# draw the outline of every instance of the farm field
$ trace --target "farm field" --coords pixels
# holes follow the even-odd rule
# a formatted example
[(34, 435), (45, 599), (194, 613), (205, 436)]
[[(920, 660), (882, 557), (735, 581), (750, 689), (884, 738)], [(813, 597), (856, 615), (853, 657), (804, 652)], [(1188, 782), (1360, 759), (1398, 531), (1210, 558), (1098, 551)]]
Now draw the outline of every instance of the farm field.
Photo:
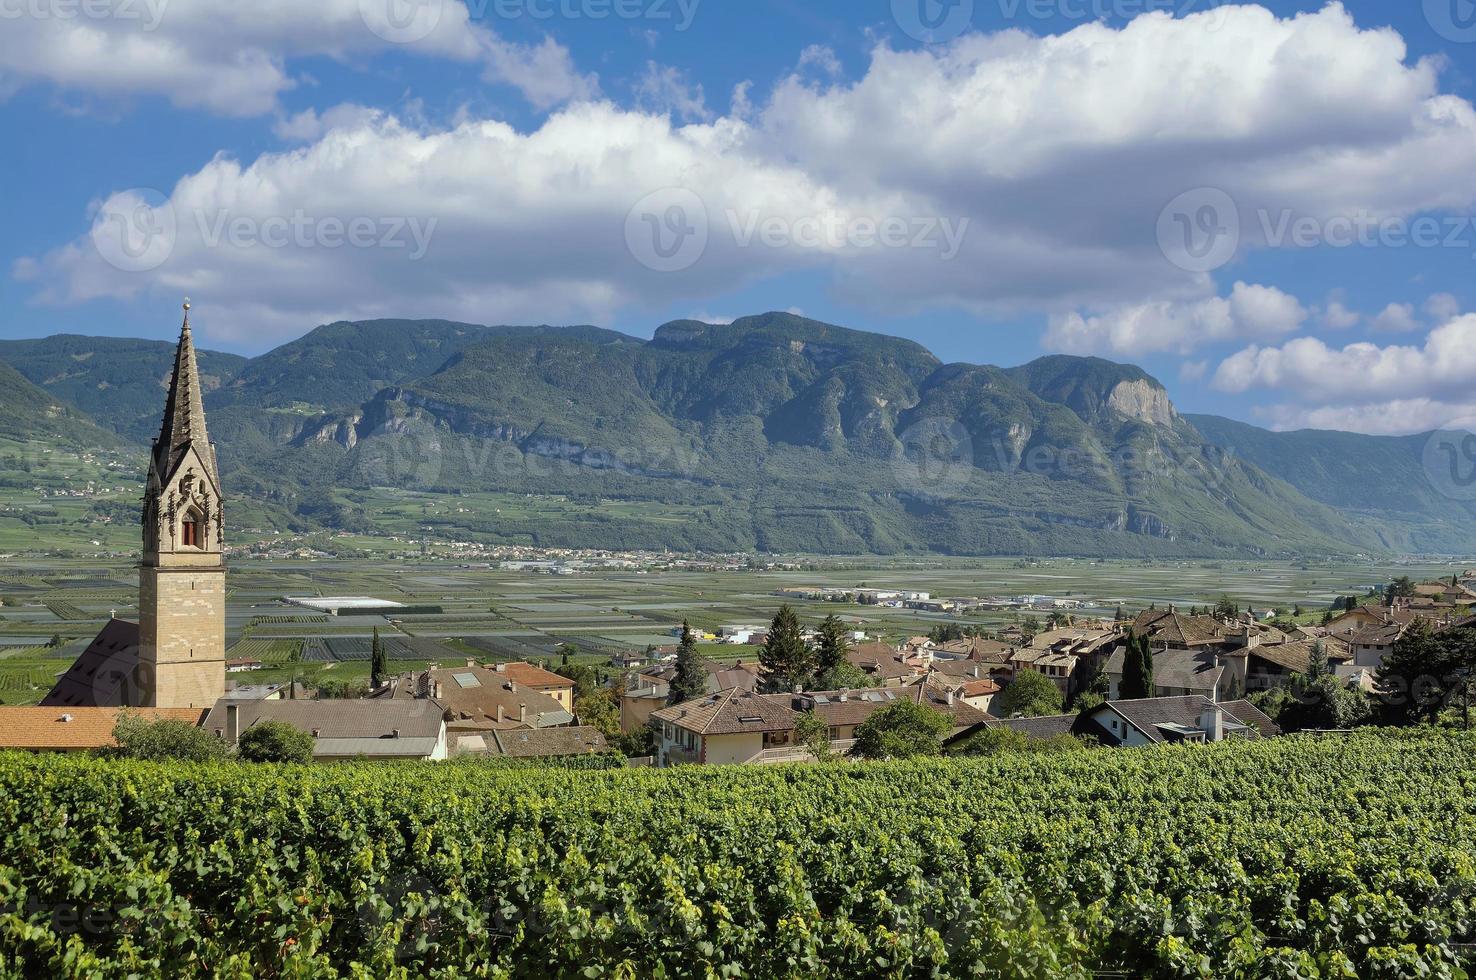
[(278, 766), (126, 763), (62, 757), (0, 756), (0, 883), (14, 900), (0, 907), (0, 974), (106, 977), (131, 975), (432, 976), (893, 976), (1464, 977), (1475, 963), (1469, 906), (1476, 891), (1476, 797), (1471, 792), (1471, 735), (1366, 731), (1353, 735), (926, 762), (597, 771), (500, 767), (483, 762)]
[[(271, 560), (237, 557), (229, 565), (227, 618), (228, 656), (262, 660), (264, 669), (231, 677), (242, 683), (283, 683), (295, 677), (309, 685), (322, 676), (350, 682), (367, 678), (369, 641), (376, 626), (387, 641), (395, 670), (464, 658), (549, 660), (563, 643), (579, 647), (583, 663), (608, 662), (612, 654), (675, 642), (670, 630), (687, 617), (696, 628), (767, 623), (781, 603), (778, 589), (867, 586), (928, 592), (935, 596), (1010, 596), (1036, 594), (1084, 601), (1078, 616), (1092, 617), (1156, 606), (1210, 604), (1223, 593), (1245, 606), (1321, 608), (1340, 595), (1362, 593), (1396, 575), (1443, 577), (1466, 565), (1423, 563), (1158, 562), (1055, 559), (793, 559), (799, 569), (723, 571), (598, 571), (562, 576), (455, 563), (447, 560)], [(136, 572), (128, 559), (11, 559), (0, 561), (0, 702), (29, 704), (40, 698), (111, 614), (130, 619), (136, 614)], [(964, 616), (798, 599), (794, 603), (803, 620), (814, 622), (833, 612), (874, 635), (897, 640), (947, 621), (999, 628), (1022, 618), (1019, 612), (1003, 611)], [(369, 595), (416, 607), (439, 607), (440, 613), (331, 616), (281, 602), (283, 596)], [(704, 652), (717, 659), (752, 657), (754, 649), (711, 644)]]

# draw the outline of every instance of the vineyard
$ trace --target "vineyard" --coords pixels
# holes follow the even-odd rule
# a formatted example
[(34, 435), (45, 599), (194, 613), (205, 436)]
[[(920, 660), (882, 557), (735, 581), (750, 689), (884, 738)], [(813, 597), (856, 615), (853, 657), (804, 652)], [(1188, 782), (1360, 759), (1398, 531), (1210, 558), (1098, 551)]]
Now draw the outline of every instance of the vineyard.
[(0, 757), (0, 976), (681, 976), (889, 976), (1462, 977), (1472, 964), (1476, 891), (1476, 738), (1428, 732), (897, 764), (594, 771), (449, 763), (301, 767), (163, 766), (62, 757)]

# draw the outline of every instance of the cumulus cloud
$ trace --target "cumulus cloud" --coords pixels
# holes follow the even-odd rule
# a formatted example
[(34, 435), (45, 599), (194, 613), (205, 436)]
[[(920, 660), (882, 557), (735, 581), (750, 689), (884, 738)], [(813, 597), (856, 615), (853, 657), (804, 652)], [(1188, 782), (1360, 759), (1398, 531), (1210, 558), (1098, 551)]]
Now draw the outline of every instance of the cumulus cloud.
[[(704, 300), (759, 277), (821, 268), (842, 300), (900, 312), (943, 306), (990, 315), (1040, 310), (1052, 314), (1052, 343), (1061, 349), (1188, 350), (1208, 339), (1277, 339), (1310, 315), (1296, 299), (1272, 287), (1241, 283), (1221, 298), (1208, 274), (1186, 272), (1163, 257), (1154, 228), (1168, 198), (1195, 187), (1222, 187), (1242, 209), (1327, 216), (1353, 210), (1403, 214), (1476, 202), (1476, 112), (1466, 100), (1440, 93), (1435, 62), (1408, 60), (1402, 39), (1389, 29), (1361, 30), (1337, 3), (1285, 20), (1258, 6), (1236, 6), (1184, 17), (1146, 14), (1119, 28), (1089, 23), (1062, 35), (969, 34), (948, 45), (907, 52), (877, 47), (861, 79), (832, 78), (820, 50), (802, 58), (811, 70), (782, 78), (765, 98), (739, 86), (728, 114), (685, 124), (664, 114), (585, 101), (568, 104), (528, 132), (477, 118), (436, 129), (386, 117), (286, 119), (281, 128), (309, 145), (245, 162), (218, 157), (165, 194), (179, 219), (178, 242), (148, 276), (110, 266), (85, 233), (25, 266), (43, 299), (60, 302), (187, 287), (257, 338), (256, 321), (300, 330), (315, 317), (415, 312), (475, 319), (602, 317), (621, 306)], [(435, 219), (434, 236), (422, 257), (389, 248), (241, 247), (199, 233), (197, 216), (224, 213), (260, 222), (274, 217)], [(489, 58), (539, 105), (596, 91), (552, 48), (498, 60), (463, 21), (443, 26), (411, 48), (471, 62)], [(706, 235), (696, 260), (636, 254), (641, 235), (693, 241)], [(304, 5), (275, 0), (278, 18), (358, 16), (358, 0)], [(305, 32), (296, 49), (348, 52), (375, 33)], [(280, 79), (260, 88), (259, 110), (290, 80), (279, 63)], [(1258, 246), (1257, 222), (1246, 217), (1243, 247)], [(262, 43), (259, 26), (229, 50)], [(652, 90), (675, 95), (658, 70)]]
[(1276, 288), (1236, 282), (1229, 297), (1216, 297), (1195, 301), (1165, 301), (1121, 306), (1092, 317), (1073, 312), (1052, 317), (1043, 342), (1048, 349), (1077, 353), (1140, 354), (1161, 351), (1185, 353), (1204, 344), (1225, 340), (1283, 336), (1296, 330), (1310, 315), (1296, 298)]
[(1431, 330), (1421, 345), (1380, 345), (1362, 342), (1335, 348), (1314, 337), (1298, 338), (1278, 347), (1250, 346), (1221, 362), (1212, 381), (1218, 390), (1237, 393), (1259, 388), (1276, 391), (1294, 401), (1271, 407), (1266, 414), (1279, 426), (1351, 427), (1360, 431), (1409, 432), (1442, 425), (1465, 414), (1465, 408), (1476, 401), (1476, 314), (1465, 314)]
[(692, 83), (680, 69), (650, 61), (634, 86), (638, 104), (644, 108), (660, 113), (669, 114), (683, 121), (702, 121), (710, 119), (712, 115), (705, 103), (704, 91), (701, 85)]
[(454, 0), (422, 4), (408, 22), (396, 19), (396, 0), (262, 0), (245, 4), (232, 0), (97, 0), (63, 15), (63, 4), (34, 3), (21, 6), (22, 15), (4, 18), (0, 39), (0, 71), (16, 84), (45, 82), (95, 98), (162, 96), (178, 107), (203, 109), (226, 116), (255, 116), (278, 110), (280, 96), (297, 85), (288, 62), (303, 55), (348, 59), (394, 50), (482, 65), (488, 77), (517, 86), (537, 107), (591, 94), (593, 81), (576, 73), (565, 49), (548, 39), (534, 46), (511, 43), (470, 19), (466, 5)]
[(1420, 329), (1420, 324), (1415, 316), (1413, 304), (1390, 303), (1379, 313), (1373, 318), (1372, 323), (1375, 328), (1382, 331), (1395, 332), (1413, 332)]

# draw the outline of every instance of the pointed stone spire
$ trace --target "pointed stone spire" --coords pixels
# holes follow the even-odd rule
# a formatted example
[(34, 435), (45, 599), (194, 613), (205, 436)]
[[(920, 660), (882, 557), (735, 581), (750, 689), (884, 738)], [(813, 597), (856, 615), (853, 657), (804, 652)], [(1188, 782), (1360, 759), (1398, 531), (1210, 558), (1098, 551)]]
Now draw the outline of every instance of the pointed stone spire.
[(161, 480), (167, 480), (192, 443), (210, 470), (210, 480), (218, 486), (214, 455), (207, 433), (197, 361), (189, 320), (190, 303), (187, 297), (183, 305), (184, 317), (160, 433), (154, 447), (154, 462)]

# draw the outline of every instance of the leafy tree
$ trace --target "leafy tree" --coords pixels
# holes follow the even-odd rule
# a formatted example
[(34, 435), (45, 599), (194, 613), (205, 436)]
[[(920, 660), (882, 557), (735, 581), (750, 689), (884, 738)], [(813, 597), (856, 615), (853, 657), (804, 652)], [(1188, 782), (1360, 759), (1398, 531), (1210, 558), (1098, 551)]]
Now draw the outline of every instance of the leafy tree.
[(941, 752), (941, 737), (954, 726), (951, 717), (943, 712), (909, 699), (901, 699), (874, 713), (856, 729), (856, 741), (852, 753), (864, 758), (881, 759), (936, 755)]
[(849, 665), (846, 656), (850, 648), (847, 626), (832, 613), (822, 621), (818, 630), (819, 638), (816, 651), (815, 671), (818, 676), (823, 676), (836, 670), (843, 664)]
[(253, 725), (240, 735), (237, 747), (237, 754), (240, 759), (251, 762), (306, 763), (312, 761), (315, 741), (312, 735), (284, 721), (266, 720)]
[(815, 761), (823, 762), (832, 760), (836, 754), (831, 746), (829, 727), (826, 721), (811, 710), (800, 714), (795, 723), (795, 737), (797, 743), (808, 748)]
[(963, 638), (963, 632), (958, 623), (945, 623), (933, 626), (929, 631), (928, 636), (934, 643), (939, 644), (955, 641)]
[(124, 711), (117, 719), (112, 732), (116, 745), (103, 750), (103, 754), (116, 757), (155, 761), (169, 761), (174, 760), (198, 762), (219, 760), (227, 757), (227, 748), (220, 738), (186, 721), (175, 719), (148, 720)]
[(783, 604), (773, 619), (767, 639), (760, 651), (759, 659), (764, 671), (766, 688), (772, 692), (788, 692), (808, 681), (813, 673), (814, 656), (802, 636), (799, 622), (794, 610), (787, 604)]
[(1083, 691), (1077, 695), (1072, 705), (1072, 710), (1080, 714), (1089, 713), (1108, 701), (1103, 693), (1093, 691)]
[(597, 690), (575, 699), (575, 712), (580, 723), (596, 728), (609, 740), (619, 736), (621, 730), (620, 721), (620, 704), (618, 696), (614, 690), (609, 688), (601, 688)]
[(701, 697), (707, 693), (709, 678), (706, 662), (698, 650), (695, 637), (688, 622), (684, 620), (675, 663), (676, 674), (671, 682), (668, 703), (675, 704)]
[(62, 637), (59, 633), (54, 633), (46, 645), (51, 648), (56, 648), (61, 646), (65, 643)]
[(388, 661), (384, 645), (381, 638), (379, 628), (375, 627), (373, 631), (371, 651), (371, 688), (377, 689), (383, 685), (389, 677)]
[(560, 656), (561, 660), (561, 664), (566, 666), (570, 664), (572, 658), (581, 655), (581, 649), (577, 644), (566, 642), (558, 645), (556, 651)]
[(1119, 694), (1121, 698), (1129, 700), (1152, 697), (1156, 691), (1153, 674), (1153, 658), (1147, 634), (1138, 635), (1130, 633), (1126, 641), (1123, 672)]
[(1057, 685), (1044, 675), (1034, 671), (1023, 670), (1018, 672), (992, 704), (998, 709), (994, 712), (1008, 718), (1021, 717), (1034, 717), (1061, 713), (1063, 709), (1063, 697)]
[(1410, 576), (1401, 576), (1393, 579), (1386, 588), (1384, 594), (1384, 605), (1393, 605), (1396, 599), (1412, 597), (1416, 594), (1414, 584)]
[(320, 679), (316, 682), (316, 700), (355, 700), (367, 697), (371, 692), (362, 680), (346, 679), (342, 680)]
[(1216, 603), (1214, 610), (1215, 617), (1226, 619), (1236, 619), (1240, 614), (1240, 607), (1229, 598), (1228, 595), (1222, 595)]
[(813, 689), (827, 691), (871, 687), (876, 685), (876, 681), (862, 670), (845, 659), (834, 667), (816, 676)]
[(1034, 614), (1026, 616), (1021, 624), (1022, 637), (1026, 643), (1030, 643), (1034, 636), (1041, 632), (1041, 626), (1038, 618)]
[(1423, 620), (1416, 620), (1395, 643), (1377, 673), (1382, 713), (1385, 721), (1392, 724), (1410, 724), (1420, 722), (1434, 722), (1460, 685), (1468, 680), (1476, 663), (1476, 630), (1467, 628), (1447, 630), (1437, 633)]

